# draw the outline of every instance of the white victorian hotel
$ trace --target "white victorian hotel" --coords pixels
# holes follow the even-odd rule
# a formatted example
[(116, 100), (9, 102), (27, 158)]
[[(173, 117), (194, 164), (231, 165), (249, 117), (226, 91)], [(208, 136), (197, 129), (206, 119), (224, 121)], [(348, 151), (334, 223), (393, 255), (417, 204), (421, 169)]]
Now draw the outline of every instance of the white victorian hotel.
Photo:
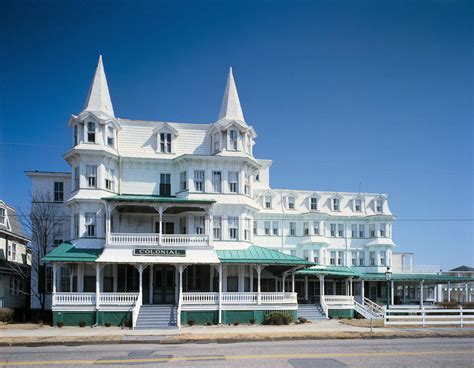
[[(393, 253), (392, 228), (393, 217), (385, 194), (308, 191), (270, 188), (270, 161), (252, 156), (257, 132), (245, 121), (233, 76), (230, 69), (218, 118), (211, 125), (123, 119), (115, 117), (101, 57), (83, 111), (69, 120), (72, 136), (72, 147), (63, 157), (71, 167), (71, 173), (27, 172), (32, 181), (32, 193), (49, 192), (64, 220), (62, 236), (51, 240), (51, 250), (44, 260), (48, 268), (45, 280), (33, 280), (33, 288), (43, 288), (48, 293), (55, 322), (77, 325), (79, 320), (90, 324), (130, 324), (138, 328), (183, 325), (192, 320), (196, 323), (247, 323), (253, 319), (259, 324), (269, 311), (284, 311), (295, 317), (297, 313), (312, 319), (353, 315), (355, 310), (364, 316), (373, 316), (377, 309), (373, 302), (386, 303), (390, 289), (385, 287), (385, 273), (388, 266), (395, 266), (391, 289), (391, 302), (420, 299), (417, 276), (396, 273), (400, 259)], [(421, 302), (429, 297), (421, 292)]]

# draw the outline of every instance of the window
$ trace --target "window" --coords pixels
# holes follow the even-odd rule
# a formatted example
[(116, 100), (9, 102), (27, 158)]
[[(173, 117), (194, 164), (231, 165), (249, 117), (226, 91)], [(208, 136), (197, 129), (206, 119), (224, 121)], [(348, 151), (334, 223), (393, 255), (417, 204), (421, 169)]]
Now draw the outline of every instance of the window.
[(217, 193), (221, 193), (222, 191), (222, 175), (220, 171), (213, 171), (212, 174), (212, 178), (213, 192)]
[(204, 170), (195, 170), (194, 173), (194, 190), (197, 192), (204, 192), (205, 187), (204, 182), (205, 173)]
[(85, 213), (85, 219), (86, 233), (86, 237), (96, 237), (96, 213)]
[(313, 262), (317, 264), (320, 264), (320, 251), (318, 250), (314, 250), (313, 253)]
[(245, 219), (244, 222), (244, 240), (248, 240), (247, 241), (250, 239), (249, 235), (250, 219)]
[(195, 234), (204, 234), (205, 230), (205, 221), (204, 216), (194, 216)]
[(357, 212), (361, 212), (362, 210), (362, 200), (360, 199), (355, 199), (354, 202), (354, 211)]
[(87, 139), (88, 143), (94, 143), (96, 142), (95, 123), (91, 122), (88, 122), (87, 127)]
[(351, 237), (353, 238), (357, 238), (357, 234), (358, 234), (357, 230), (357, 226), (356, 224), (352, 224), (351, 227)]
[(279, 234), (279, 225), (278, 221), (273, 221), (272, 224), (272, 233), (274, 236), (278, 236)]
[(331, 251), (330, 254), (330, 265), (336, 265), (336, 251)]
[(106, 168), (106, 173), (105, 186), (106, 190), (113, 191), (115, 190), (115, 179), (114, 181), (115, 175), (115, 170), (110, 168)]
[(309, 222), (303, 222), (303, 233), (305, 236), (309, 235)]
[(365, 264), (365, 252), (360, 251), (358, 252), (359, 258), (359, 266), (364, 266)]
[(351, 258), (351, 262), (352, 266), (357, 266), (357, 253), (356, 251), (352, 251), (351, 253), (352, 257)]
[(17, 251), (16, 244), (14, 243), (8, 243), (8, 259), (11, 260), (16, 260)]
[(171, 174), (161, 173), (160, 176), (160, 196), (167, 197), (167, 196), (171, 196)]
[(296, 222), (289, 222), (289, 235), (292, 236), (296, 236)]
[(75, 147), (78, 143), (78, 128), (76, 124), (73, 129), (73, 135), (74, 145)]
[(360, 224), (359, 227), (359, 238), (365, 238), (365, 226), (364, 224)]
[(0, 208), (0, 224), (5, 224), (6, 222), (6, 213), (5, 208)]
[(239, 172), (229, 172), (228, 174), (229, 188), (229, 192), (232, 193), (238, 193), (239, 191)]
[(332, 237), (336, 237), (336, 224), (330, 224), (330, 236)]
[(56, 247), (63, 243), (63, 239), (54, 239), (53, 242), (52, 246), (55, 247)]
[(229, 133), (229, 150), (233, 150), (236, 151), (237, 149), (238, 138), (238, 134), (236, 130), (230, 130)]
[(386, 266), (386, 251), (380, 251), (380, 265), (382, 266)]
[(313, 224), (313, 235), (315, 235), (319, 236), (320, 234), (320, 223), (318, 221), (314, 221)]
[(74, 214), (73, 219), (73, 234), (74, 238), (78, 238), (79, 236), (79, 214)]
[(255, 181), (260, 182), (260, 176), (258, 172), (257, 173), (255, 176)]
[(270, 221), (265, 221), (264, 224), (264, 234), (266, 235), (270, 235), (270, 231), (271, 223)]
[(370, 266), (375, 266), (376, 262), (376, 252), (374, 251), (370, 251), (369, 256), (369, 261)]
[(344, 237), (344, 224), (338, 224), (338, 237)]
[(253, 235), (257, 235), (258, 233), (258, 223), (255, 219), (255, 221), (253, 221)]
[(115, 140), (115, 136), (114, 138), (115, 133), (113, 127), (108, 126), (110, 127), (107, 128), (107, 144), (108, 146), (113, 148), (114, 146)]
[(383, 200), (376, 200), (376, 212), (381, 213), (383, 212)]
[(340, 202), (339, 198), (333, 198), (332, 201), (332, 210), (335, 211), (340, 211)]
[(187, 172), (185, 171), (180, 173), (180, 190), (183, 191), (187, 189)]
[(370, 238), (374, 238), (375, 236), (375, 224), (370, 224), (369, 227), (369, 236)]
[(303, 257), (305, 260), (309, 260), (309, 251), (307, 250), (303, 250)]
[(318, 208), (318, 201), (316, 197), (311, 197), (310, 200), (310, 209), (313, 210), (317, 210)]
[(50, 266), (46, 266), (45, 269), (45, 292), (47, 293), (51, 293), (52, 291), (53, 278), (52, 271), (52, 267)]
[(379, 232), (379, 236), (382, 237), (386, 237), (387, 235), (386, 229), (386, 225), (385, 223), (381, 223), (380, 225)]
[(231, 216), (233, 217), (228, 217), (228, 225), (229, 235), (229, 239), (234, 240), (238, 240), (238, 217), (235, 217)]
[(86, 165), (86, 170), (87, 184), (89, 188), (96, 188), (97, 186), (97, 166), (95, 165)]
[(295, 197), (291, 196), (290, 196), (288, 197), (287, 198), (287, 203), (288, 209), (295, 209)]
[(343, 251), (338, 251), (338, 255), (337, 264), (340, 265), (338, 266), (343, 265), (343, 261), (344, 255)]
[(171, 133), (160, 133), (160, 152), (163, 153), (171, 153)]
[(250, 195), (250, 175), (246, 174), (245, 173), (245, 177), (244, 194), (246, 195)]
[(77, 190), (80, 188), (80, 167), (78, 166), (74, 168), (74, 189)]
[(272, 207), (272, 197), (270, 196), (265, 196), (264, 200), (265, 204), (265, 208), (267, 209), (271, 209)]
[(71, 271), (69, 267), (67, 266), (63, 266), (58, 270), (60, 273), (60, 290), (64, 292), (70, 292), (70, 281)]
[(213, 136), (213, 152), (216, 153), (220, 151), (220, 133), (215, 133)]

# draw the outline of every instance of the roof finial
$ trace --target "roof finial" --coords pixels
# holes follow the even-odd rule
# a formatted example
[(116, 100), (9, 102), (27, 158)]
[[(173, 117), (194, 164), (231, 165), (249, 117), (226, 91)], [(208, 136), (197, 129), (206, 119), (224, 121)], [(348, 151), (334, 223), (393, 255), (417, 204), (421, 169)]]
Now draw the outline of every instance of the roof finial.
[(99, 55), (98, 63), (94, 77), (91, 84), (83, 111), (99, 112), (103, 112), (113, 117), (115, 117), (113, 108), (110, 96), (107, 82), (104, 68), (102, 59), (102, 55)]
[(232, 70), (232, 66), (230, 66), (227, 80), (227, 84), (225, 90), (222, 102), (218, 119), (219, 120), (225, 119), (230, 120), (235, 120), (245, 122), (236, 86), (234, 79)]

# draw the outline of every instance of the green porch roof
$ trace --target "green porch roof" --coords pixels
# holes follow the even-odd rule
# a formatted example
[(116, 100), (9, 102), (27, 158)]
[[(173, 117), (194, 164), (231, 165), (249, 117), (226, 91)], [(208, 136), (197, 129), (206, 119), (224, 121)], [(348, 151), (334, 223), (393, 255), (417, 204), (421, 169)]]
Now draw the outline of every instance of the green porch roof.
[(221, 263), (236, 264), (248, 263), (253, 264), (282, 265), (313, 265), (313, 263), (301, 258), (285, 254), (279, 251), (253, 245), (244, 250), (216, 250), (216, 253)]
[(190, 199), (178, 197), (163, 197), (152, 195), (145, 195), (125, 194), (106, 197), (101, 198), (106, 201), (125, 202), (146, 202), (167, 203), (200, 204), (211, 204), (216, 202), (213, 200), (200, 200)]
[[(415, 281), (438, 282), (454, 282), (458, 283), (474, 281), (474, 279), (472, 278), (454, 276), (438, 274), (430, 274), (408, 273), (392, 273), (392, 281)], [(359, 276), (361, 280), (376, 281), (386, 281), (385, 273), (360, 273)]]
[(341, 266), (317, 266), (313, 267), (298, 271), (297, 270), (297, 274), (308, 275), (329, 275), (333, 276), (354, 277), (358, 277), (360, 274), (353, 269), (349, 267)]
[(94, 262), (102, 252), (102, 249), (82, 248), (75, 248), (73, 244), (69, 242), (64, 242), (59, 245), (42, 258), (43, 261), (58, 262)]

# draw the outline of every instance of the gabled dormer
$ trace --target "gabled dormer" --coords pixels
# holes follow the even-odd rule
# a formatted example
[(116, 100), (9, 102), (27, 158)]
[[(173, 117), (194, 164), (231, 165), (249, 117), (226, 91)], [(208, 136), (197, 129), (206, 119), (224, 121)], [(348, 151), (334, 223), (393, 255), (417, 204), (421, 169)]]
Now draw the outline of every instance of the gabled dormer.
[(386, 204), (387, 198), (385, 195), (380, 194), (373, 199), (372, 204), (372, 208), (375, 214), (376, 213), (384, 213), (386, 208)]
[(365, 196), (359, 193), (352, 199), (352, 211), (355, 213), (361, 213), (365, 212)]
[(163, 154), (170, 154), (175, 153), (175, 143), (178, 136), (178, 131), (168, 123), (164, 122), (159, 124), (153, 131), (156, 136), (157, 148), (157, 152)]
[(329, 204), (330, 210), (334, 212), (338, 212), (342, 211), (342, 202), (343, 196), (338, 193), (337, 193), (333, 195), (332, 195), (329, 200)]
[(307, 197), (306, 202), (308, 210), (313, 211), (319, 211), (320, 202), (321, 196), (319, 193), (313, 192), (315, 193), (312, 193)]
[(245, 122), (236, 86), (232, 72), (232, 68), (230, 68), (226, 86), (217, 122), (212, 125), (208, 133), (211, 141), (211, 154), (216, 154), (222, 152), (242, 152), (252, 156), (253, 152), (254, 138), (257, 136), (255, 130)]

